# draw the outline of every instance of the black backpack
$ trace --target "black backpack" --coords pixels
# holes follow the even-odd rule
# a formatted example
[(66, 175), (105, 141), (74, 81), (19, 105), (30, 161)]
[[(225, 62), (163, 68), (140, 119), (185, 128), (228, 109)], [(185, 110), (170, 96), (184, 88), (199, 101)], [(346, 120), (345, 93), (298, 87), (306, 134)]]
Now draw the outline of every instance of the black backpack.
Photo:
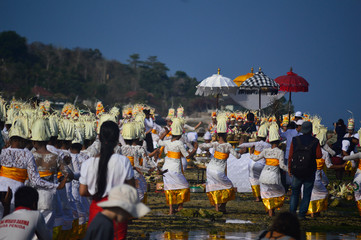
[(293, 149), (293, 154), (291, 164), (291, 173), (298, 178), (303, 178), (308, 177), (314, 175), (315, 172), (317, 168), (317, 165), (315, 157), (315, 153), (313, 149), (314, 145), (318, 143), (318, 139), (314, 139), (310, 145), (306, 146), (304, 146), (301, 142), (300, 137), (294, 137), (297, 142), (296, 148)]

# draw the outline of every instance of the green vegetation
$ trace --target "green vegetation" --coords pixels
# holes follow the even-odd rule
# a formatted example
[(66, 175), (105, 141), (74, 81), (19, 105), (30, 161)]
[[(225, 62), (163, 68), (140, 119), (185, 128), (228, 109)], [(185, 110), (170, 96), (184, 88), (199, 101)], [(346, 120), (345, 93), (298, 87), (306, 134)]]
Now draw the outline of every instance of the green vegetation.
[(183, 71), (177, 71), (173, 76), (169, 76), (167, 66), (158, 60), (156, 56), (150, 56), (145, 60), (141, 60), (139, 54), (132, 54), (126, 64), (113, 60), (106, 60), (98, 49), (86, 49), (80, 48), (68, 49), (36, 42), (28, 44), (25, 38), (12, 31), (0, 32), (0, 86), (3, 96), (8, 99), (14, 96), (25, 100), (38, 93), (32, 89), (36, 86), (46, 93), (41, 96), (51, 100), (74, 101), (78, 96), (78, 102), (85, 100), (102, 100), (105, 106), (116, 104), (120, 105), (132, 103), (146, 103), (156, 108), (158, 112), (165, 114), (170, 106), (177, 107), (181, 104), (189, 114), (194, 111), (201, 111), (208, 108), (214, 108), (215, 101), (211, 98), (207, 98), (195, 96), (197, 80), (189, 76)]

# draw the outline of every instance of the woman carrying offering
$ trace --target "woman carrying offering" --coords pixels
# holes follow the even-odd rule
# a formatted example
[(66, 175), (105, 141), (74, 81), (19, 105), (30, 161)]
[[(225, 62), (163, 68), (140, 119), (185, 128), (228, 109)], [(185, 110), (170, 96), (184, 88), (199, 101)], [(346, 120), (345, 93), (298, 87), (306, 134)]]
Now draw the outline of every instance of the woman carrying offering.
[(240, 158), (241, 154), (233, 149), (232, 145), (226, 142), (227, 134), (227, 116), (222, 114), (217, 116), (217, 135), (219, 139), (217, 142), (207, 143), (202, 144), (198, 147), (204, 151), (214, 147), (215, 153), (207, 167), (206, 173), (207, 177), (206, 188), (207, 195), (212, 205), (215, 206), (216, 211), (226, 212), (226, 205), (228, 201), (235, 199), (235, 193), (232, 182), (231, 182), (226, 173), (227, 161), (230, 153), (237, 158)]
[[(183, 207), (183, 203), (190, 200), (190, 192), (189, 185), (183, 173), (182, 163), (181, 159), (182, 155), (186, 158), (189, 158), (195, 153), (196, 149), (189, 153), (186, 150), (183, 143), (180, 140), (183, 133), (182, 119), (178, 118), (174, 118), (171, 128), (172, 135), (172, 139), (164, 141), (162, 140), (168, 132), (168, 129), (162, 134), (158, 143), (159, 146), (165, 146), (164, 150), (166, 154), (165, 161), (162, 171), (163, 171), (164, 190), (165, 190), (166, 201), (169, 206), (169, 215), (173, 214), (177, 211), (180, 211)], [(173, 209), (173, 205), (178, 205), (177, 209)]]
[(261, 194), (262, 200), (266, 209), (268, 212), (269, 216), (274, 216), (274, 209), (279, 208), (283, 206), (285, 190), (281, 182), (280, 168), (285, 171), (288, 171), (287, 167), (284, 163), (284, 152), (280, 149), (278, 147), (280, 140), (279, 132), (277, 123), (272, 123), (269, 130), (269, 141), (271, 145), (271, 148), (265, 149), (258, 155), (253, 154), (249, 157), (255, 161), (265, 158), (266, 160), (265, 166), (262, 171), (259, 178)]

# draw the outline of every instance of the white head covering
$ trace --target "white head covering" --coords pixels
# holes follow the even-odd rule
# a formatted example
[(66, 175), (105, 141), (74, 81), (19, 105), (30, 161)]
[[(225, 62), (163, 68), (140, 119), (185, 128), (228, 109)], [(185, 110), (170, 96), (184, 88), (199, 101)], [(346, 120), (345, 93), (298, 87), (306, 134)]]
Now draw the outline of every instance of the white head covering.
[(147, 214), (150, 210), (146, 205), (140, 202), (137, 192), (137, 190), (133, 187), (129, 185), (125, 184), (121, 184), (121, 185), (115, 187), (111, 189), (108, 196), (108, 200), (98, 203), (98, 206), (103, 207), (101, 208), (118, 207), (126, 211), (131, 215), (136, 218), (139, 218)]
[(173, 118), (172, 120), (171, 131), (172, 135), (177, 136), (182, 135), (183, 133), (183, 127), (184, 121), (180, 118)]
[(316, 137), (319, 141), (321, 146), (322, 146), (326, 143), (327, 137), (327, 128), (325, 127), (320, 127), (320, 128), (316, 136)]
[(257, 136), (259, 137), (266, 138), (268, 133), (268, 129), (266, 128), (269, 126), (265, 123), (263, 124), (259, 127), (259, 128)]
[(54, 113), (54, 115), (49, 116), (49, 125), (51, 137), (57, 137), (59, 132), (59, 128), (58, 123), (59, 125), (58, 120), (59, 122), (58, 115), (57, 117)]
[(122, 128), (122, 137), (126, 140), (131, 140), (136, 139), (136, 126), (131, 122), (127, 122), (129, 123), (125, 123)]
[(40, 118), (36, 120), (35, 120), (32, 126), (31, 131), (31, 140), (36, 141), (49, 141), (51, 136), (51, 134), (49, 124), (49, 120), (48, 120), (44, 118)]
[(270, 126), (269, 131), (269, 142), (271, 142), (275, 141), (280, 140), (279, 129), (277, 124), (276, 123), (272, 123)]
[(16, 117), (15, 118), (13, 122), (9, 133), (9, 137), (17, 136), (22, 138), (25, 139), (29, 139), (30, 135), (29, 126), (28, 127), (28, 122), (25, 116), (21, 115), (20, 115)]
[(101, 114), (98, 122), (97, 133), (98, 135), (100, 132), (100, 128), (103, 123), (107, 121), (112, 121), (116, 123), (117, 123), (116, 116), (112, 114), (104, 113), (102, 114)]
[(219, 114), (217, 118), (217, 133), (226, 133), (227, 131), (227, 116), (224, 114)]
[(204, 135), (204, 140), (211, 140), (211, 136), (210, 132), (207, 131)]

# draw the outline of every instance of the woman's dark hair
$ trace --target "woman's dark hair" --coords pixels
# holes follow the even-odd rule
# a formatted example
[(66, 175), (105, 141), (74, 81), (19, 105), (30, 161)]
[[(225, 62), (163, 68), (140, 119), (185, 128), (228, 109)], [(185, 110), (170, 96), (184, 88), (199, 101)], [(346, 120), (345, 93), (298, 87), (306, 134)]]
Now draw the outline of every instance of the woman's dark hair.
[(300, 226), (299, 221), (296, 215), (290, 212), (281, 212), (281, 213), (277, 215), (269, 229), (269, 231), (275, 231), (286, 235), (294, 238), (297, 240), (301, 239), (300, 238)]
[(337, 125), (344, 126), (345, 126), (344, 120), (342, 119), (338, 119), (337, 124)]
[(297, 127), (295, 122), (293, 121), (291, 122), (287, 125), (288, 130), (289, 129), (296, 129), (296, 127)]
[(217, 134), (219, 138), (224, 138), (222, 139), (226, 141), (227, 137), (227, 133), (217, 133)]
[(97, 176), (97, 191), (94, 196), (94, 200), (100, 200), (102, 197), (105, 191), (107, 183), (106, 181), (107, 177), (108, 165), (109, 160), (113, 153), (115, 147), (118, 143), (119, 139), (119, 130), (118, 126), (115, 122), (109, 121), (105, 121), (101, 126), (100, 130), (99, 139), (101, 143), (100, 154)]
[(28, 186), (24, 186), (19, 188), (18, 188), (16, 192), (15, 193), (15, 208), (20, 207), (26, 207), (36, 211), (39, 198), (39, 195), (36, 189), (33, 188)]
[(80, 143), (73, 143), (75, 144), (71, 144), (71, 148), (77, 151), (78, 152), (80, 152), (82, 149), (82, 144)]
[(133, 140), (124, 139), (124, 140), (127, 146), (128, 145), (132, 145), (133, 144)]
[(254, 120), (254, 114), (250, 112), (246, 115), (247, 120), (251, 122), (255, 121)]

